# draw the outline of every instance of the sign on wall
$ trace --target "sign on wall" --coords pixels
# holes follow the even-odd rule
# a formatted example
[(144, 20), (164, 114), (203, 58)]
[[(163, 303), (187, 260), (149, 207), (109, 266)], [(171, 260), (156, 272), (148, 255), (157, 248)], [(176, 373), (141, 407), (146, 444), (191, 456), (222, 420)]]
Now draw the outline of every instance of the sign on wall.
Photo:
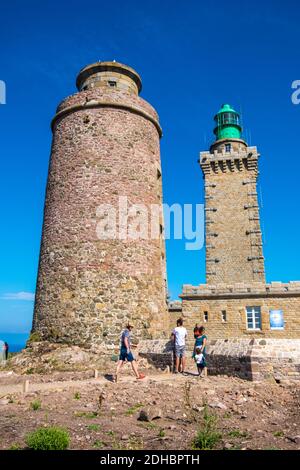
[(284, 325), (283, 312), (282, 310), (270, 310), (269, 315), (270, 313), (270, 328), (274, 330), (280, 330), (284, 329)]

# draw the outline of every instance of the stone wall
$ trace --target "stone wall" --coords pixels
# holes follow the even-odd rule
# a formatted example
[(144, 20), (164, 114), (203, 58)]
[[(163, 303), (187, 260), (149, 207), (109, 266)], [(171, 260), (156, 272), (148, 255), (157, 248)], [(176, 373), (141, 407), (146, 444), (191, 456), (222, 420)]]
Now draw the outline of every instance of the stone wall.
[(208, 347), (208, 366), (209, 374), (213, 375), (218, 374), (225, 374), (231, 376), (236, 376), (250, 380), (262, 380), (272, 378), (276, 380), (289, 379), (300, 380), (300, 339), (295, 340), (283, 339), (251, 339), (241, 339), (218, 340), (211, 340)]
[[(250, 338), (237, 338), (233, 339), (224, 339), (208, 340), (207, 351), (208, 375), (219, 375), (217, 374), (239, 377), (243, 379), (255, 381), (268, 379), (279, 380), (287, 379), (300, 380), (300, 339), (274, 339), (266, 338), (262, 339)], [(138, 356), (145, 359), (152, 365), (163, 370), (167, 369), (172, 371), (174, 363), (173, 343), (162, 340), (145, 340), (140, 342), (138, 349)], [(189, 343), (190, 345), (186, 352), (187, 362), (187, 370), (196, 373), (196, 367), (194, 362), (191, 357), (192, 353), (193, 344)]]
[(166, 369), (173, 370), (174, 358), (174, 346), (172, 341), (160, 340), (143, 340), (139, 342), (138, 349), (138, 355), (140, 358), (144, 358), (152, 365), (159, 369), (166, 370)]

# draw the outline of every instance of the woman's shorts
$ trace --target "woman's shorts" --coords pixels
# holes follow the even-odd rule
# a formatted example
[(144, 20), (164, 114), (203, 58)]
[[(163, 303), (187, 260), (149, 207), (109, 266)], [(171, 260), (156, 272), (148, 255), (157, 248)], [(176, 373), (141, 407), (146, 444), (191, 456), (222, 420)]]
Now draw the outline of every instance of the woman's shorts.
[(127, 349), (121, 349), (120, 351), (119, 360), (131, 362), (135, 360), (133, 354), (131, 352), (127, 353)]

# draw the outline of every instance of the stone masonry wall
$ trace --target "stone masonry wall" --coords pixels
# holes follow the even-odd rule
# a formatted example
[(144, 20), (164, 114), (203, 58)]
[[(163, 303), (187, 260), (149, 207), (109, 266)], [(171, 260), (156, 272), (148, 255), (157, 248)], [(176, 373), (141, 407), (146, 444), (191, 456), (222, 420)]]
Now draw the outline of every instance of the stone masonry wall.
[[(275, 282), (268, 284), (259, 283), (211, 286), (207, 285), (201, 285), (197, 287), (189, 286), (184, 286), (182, 297), (182, 317), (187, 328), (192, 331), (196, 323), (204, 324), (208, 336), (211, 340), (235, 338), (285, 338), (289, 339), (300, 338), (300, 282), (293, 282), (284, 284)], [(246, 306), (261, 306), (261, 331), (247, 329)], [(271, 330), (269, 322), (269, 312), (271, 310), (283, 309), (285, 325), (284, 330)], [(222, 321), (222, 311), (226, 311), (226, 321)], [(209, 318), (205, 322), (205, 312)]]
[(250, 380), (262, 380), (272, 378), (276, 380), (287, 379), (291, 379), (300, 380), (300, 339), (295, 340), (285, 339), (245, 339), (214, 340), (210, 341), (207, 352), (208, 356), (208, 367), (210, 375), (223, 374), (234, 376)]
[[(233, 339), (223, 339), (209, 340), (207, 348), (207, 363), (209, 375), (220, 375), (236, 376), (243, 379), (256, 381), (259, 380), (272, 379), (276, 380), (289, 379), (300, 380), (300, 339), (277, 339), (263, 338), (259, 339), (251, 338), (237, 338)], [(147, 359), (150, 364), (163, 370), (168, 369), (172, 371), (174, 363), (174, 355), (172, 342), (161, 340), (145, 340), (140, 342), (138, 350), (138, 357)], [(190, 372), (196, 372), (196, 367), (194, 362), (191, 357), (192, 351), (192, 345), (187, 351), (187, 367)]]
[(200, 162), (205, 180), (205, 216), (206, 238), (206, 280), (207, 284), (246, 282), (264, 282), (265, 278), (258, 204), (256, 185), (258, 155), (256, 147), (242, 147), (237, 150), (233, 147), (230, 152), (225, 152), (223, 142), (221, 152), (214, 148), (214, 152), (202, 152)]

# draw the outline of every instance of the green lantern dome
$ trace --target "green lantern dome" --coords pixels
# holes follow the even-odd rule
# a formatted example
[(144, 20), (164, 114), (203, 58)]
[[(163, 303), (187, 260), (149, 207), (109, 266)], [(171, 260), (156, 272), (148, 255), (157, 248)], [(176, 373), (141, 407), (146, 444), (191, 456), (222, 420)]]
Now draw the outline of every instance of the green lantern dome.
[(234, 139), (241, 139), (242, 129), (240, 122), (240, 117), (238, 113), (228, 104), (224, 104), (214, 118), (216, 125), (214, 132), (216, 136), (216, 140), (233, 138)]

